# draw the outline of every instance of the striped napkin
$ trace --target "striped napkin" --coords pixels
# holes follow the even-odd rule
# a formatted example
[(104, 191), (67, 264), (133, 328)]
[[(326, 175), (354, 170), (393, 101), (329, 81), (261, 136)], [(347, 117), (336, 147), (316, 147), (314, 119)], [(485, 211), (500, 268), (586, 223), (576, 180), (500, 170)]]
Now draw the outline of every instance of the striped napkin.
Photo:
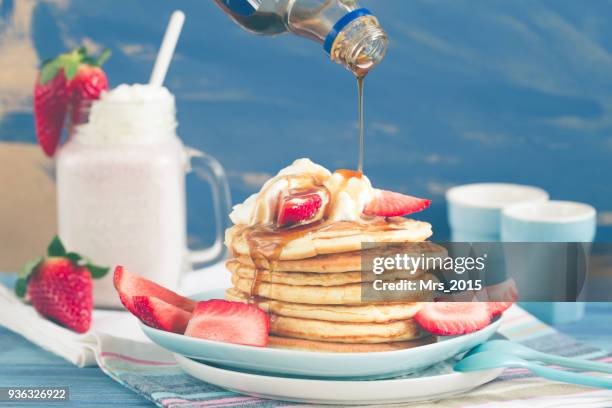
[[(237, 394), (197, 380), (184, 373), (174, 360), (170, 353), (147, 341), (139, 331), (133, 318), (122, 312), (104, 312), (94, 317), (94, 330), (84, 335), (77, 335), (43, 319), (30, 307), (23, 304), (12, 295), (12, 291), (0, 284), (0, 324), (24, 336), (34, 343), (63, 357), (74, 364), (81, 366), (96, 364), (111, 378), (162, 407), (251, 407), (256, 408), (290, 406), (301, 406), (297, 404), (268, 400)], [(593, 389), (548, 381), (532, 376), (528, 371), (521, 369), (508, 369), (499, 378), (467, 394), (440, 401), (420, 404), (401, 404), (393, 406), (457, 408), (470, 406), (486, 408), (523, 407), (535, 408), (540, 407), (612, 407), (612, 391)], [(586, 358), (612, 362), (612, 356), (601, 350), (573, 340), (541, 322), (516, 305), (504, 314), (499, 332), (501, 336), (538, 350), (566, 356)], [(110, 320), (115, 332), (102, 329)], [(433, 375), (425, 371), (419, 375)], [(445, 369), (450, 369), (451, 364), (447, 364)]]

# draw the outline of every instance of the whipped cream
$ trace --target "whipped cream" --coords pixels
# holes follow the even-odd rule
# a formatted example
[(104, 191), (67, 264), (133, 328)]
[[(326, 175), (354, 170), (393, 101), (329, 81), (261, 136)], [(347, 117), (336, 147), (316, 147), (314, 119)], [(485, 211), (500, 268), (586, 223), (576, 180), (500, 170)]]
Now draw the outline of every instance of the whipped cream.
[(97, 103), (102, 104), (109, 102), (121, 102), (142, 103), (153, 102), (157, 101), (174, 103), (174, 97), (170, 91), (165, 87), (160, 87), (147, 84), (122, 84), (111, 90), (104, 91), (101, 95)]
[(345, 176), (335, 171), (331, 176), (324, 184), (331, 194), (331, 209), (329, 215), (329, 219), (333, 221), (360, 221), (365, 206), (374, 198), (374, 190), (369, 179), (364, 174), (359, 177), (352, 177), (346, 180)]
[(280, 193), (289, 189), (298, 188), (308, 188), (316, 184), (324, 186), (330, 192), (330, 202), (323, 205), (329, 205), (328, 220), (333, 221), (359, 221), (364, 208), (374, 197), (374, 190), (368, 178), (364, 176), (347, 178), (342, 174), (337, 172), (332, 174), (330, 171), (306, 158), (297, 160), (289, 166), (283, 169), (275, 176), (266, 182), (258, 193), (253, 194), (242, 203), (234, 206), (230, 218), (234, 224), (248, 225), (267, 224), (273, 223)]
[(143, 84), (123, 84), (111, 90), (103, 92), (98, 100), (92, 102), (87, 123), (80, 125), (76, 128), (76, 137), (79, 142), (91, 144), (147, 143), (153, 141), (158, 141), (173, 136), (176, 126), (176, 112), (174, 95), (166, 88)]

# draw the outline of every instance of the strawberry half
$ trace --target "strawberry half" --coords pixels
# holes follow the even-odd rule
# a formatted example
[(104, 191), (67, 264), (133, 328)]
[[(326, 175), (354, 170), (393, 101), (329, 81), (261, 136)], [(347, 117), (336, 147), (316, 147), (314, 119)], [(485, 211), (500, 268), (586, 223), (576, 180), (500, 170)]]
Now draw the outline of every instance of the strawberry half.
[(39, 143), (47, 156), (53, 156), (60, 142), (67, 114), (70, 109), (73, 124), (82, 122), (81, 113), (84, 102), (98, 98), (102, 90), (108, 89), (108, 82), (105, 75), (98, 67), (109, 57), (110, 52), (105, 50), (98, 59), (94, 59), (89, 56), (85, 48), (81, 48), (47, 61), (42, 65), (34, 87), (33, 99), (36, 135)]
[(372, 201), (367, 204), (363, 212), (365, 215), (389, 217), (406, 215), (424, 210), (430, 206), (432, 200), (419, 198), (385, 190), (376, 189), (374, 193), (375, 195)]
[(438, 335), (457, 335), (471, 333), (486, 327), (491, 322), (491, 317), (486, 303), (476, 302), (436, 302), (434, 303), (426, 303), (414, 317), (415, 321), (428, 332)]
[(145, 296), (134, 296), (132, 299), (135, 314), (142, 322), (151, 327), (162, 330), (176, 333), (183, 334), (192, 315), (191, 313), (184, 310), (155, 297)]
[(100, 278), (108, 272), (108, 268), (97, 267), (88, 263), (78, 254), (71, 252), (67, 252), (57, 236), (48, 247), (48, 258), (44, 259), (42, 257), (26, 265), (21, 272), (15, 288), (17, 294), (21, 297), (27, 296), (36, 310), (42, 315), (70, 329), (80, 333), (88, 331), (91, 324), (93, 304), (92, 278)]
[(277, 214), (277, 226), (281, 227), (296, 224), (302, 224), (308, 221), (315, 221), (323, 204), (323, 200), (320, 194), (316, 192), (299, 193), (291, 192), (289, 194), (279, 199)]
[(138, 315), (133, 303), (133, 298), (137, 296), (144, 296), (153, 297), (191, 313), (196, 306), (197, 302), (182, 296), (134, 273), (130, 272), (122, 266), (116, 266), (113, 278), (115, 287), (119, 294), (122, 303), (128, 311), (137, 316)]
[(269, 329), (269, 319), (265, 312), (256, 306), (244, 303), (221, 300), (209, 300), (207, 301), (199, 302), (187, 327), (184, 335), (203, 339), (262, 347), (267, 346)]

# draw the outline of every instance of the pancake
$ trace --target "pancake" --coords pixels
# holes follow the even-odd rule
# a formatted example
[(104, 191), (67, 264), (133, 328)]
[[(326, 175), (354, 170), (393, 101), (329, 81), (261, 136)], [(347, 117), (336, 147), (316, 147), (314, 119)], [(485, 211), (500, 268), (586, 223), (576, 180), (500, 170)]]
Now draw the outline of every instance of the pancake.
[[(305, 259), (324, 254), (340, 253), (361, 250), (363, 242), (383, 242), (387, 243), (418, 242), (424, 241), (432, 235), (431, 224), (401, 217), (391, 217), (365, 223), (344, 221), (320, 224), (283, 230), (275, 230), (263, 227), (250, 227), (242, 225), (235, 225), (225, 231), (225, 245), (236, 255), (247, 255), (258, 258), (289, 260)], [(250, 253), (254, 251), (261, 253)]]
[[(293, 303), (261, 298), (255, 298), (254, 303), (264, 311), (281, 316), (329, 321), (353, 323), (384, 323), (397, 320), (406, 320), (410, 319), (420, 310), (421, 304), (416, 302), (400, 303), (389, 303), (354, 305), (345, 306), (341, 305), (314, 305)], [(241, 292), (234, 288), (229, 288), (225, 294), (225, 299), (233, 301), (238, 301), (246, 303), (249, 301), (249, 296), (245, 293)]]
[[(255, 296), (295, 303), (299, 303), (323, 305), (353, 305), (362, 303), (362, 290), (369, 290), (371, 283), (358, 283), (334, 286), (303, 286), (264, 282), (241, 277), (232, 273), (232, 283), (235, 288), (242, 292)], [(418, 302), (431, 301), (432, 293), (425, 291), (413, 291), (397, 293), (401, 296), (395, 300)], [(419, 279), (428, 280), (435, 280), (434, 275), (427, 274)], [(394, 293), (384, 293), (387, 301)]]
[(413, 274), (403, 271), (389, 271), (379, 275), (372, 273), (353, 272), (331, 273), (286, 272), (263, 270), (256, 270), (254, 267), (245, 265), (236, 260), (228, 260), (226, 264), (227, 269), (241, 278), (253, 279), (257, 278), (260, 281), (272, 283), (278, 283), (290, 285), (319, 286), (334, 286), (364, 282), (371, 282), (377, 279), (391, 280), (404, 279), (414, 279), (423, 275), (424, 271), (418, 271)]
[(436, 338), (432, 336), (424, 337), (416, 340), (391, 342), (387, 343), (349, 343), (327, 342), (276, 336), (269, 336), (268, 347), (317, 352), (352, 353), (363, 353), (392, 351), (417, 347), (436, 342)]
[(288, 317), (270, 314), (270, 333), (284, 337), (299, 338), (309, 340), (348, 343), (381, 343), (419, 339), (428, 335), (414, 320), (403, 320), (384, 323), (355, 323), (333, 322), (319, 320)]
[[(273, 271), (296, 272), (327, 273), (336, 273), (356, 271), (362, 271), (362, 260), (366, 259), (370, 259), (375, 256), (392, 256), (398, 253), (419, 253), (434, 254), (440, 256), (446, 256), (447, 250), (443, 247), (431, 242), (424, 241), (405, 244), (401, 243), (384, 245), (384, 248), (377, 248), (321, 255), (314, 257), (297, 260), (268, 260), (264, 258), (258, 260), (258, 264), (259, 268)], [(250, 255), (243, 255), (237, 254), (236, 258), (241, 264), (254, 267), (255, 265)]]

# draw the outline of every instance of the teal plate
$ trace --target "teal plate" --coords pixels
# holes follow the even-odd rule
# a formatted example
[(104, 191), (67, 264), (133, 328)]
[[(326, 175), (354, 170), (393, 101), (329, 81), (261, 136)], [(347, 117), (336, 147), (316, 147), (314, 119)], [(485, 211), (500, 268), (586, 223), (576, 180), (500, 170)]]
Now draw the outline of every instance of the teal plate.
[[(497, 319), (488, 326), (474, 333), (458, 336), (441, 337), (439, 342), (403, 350), (363, 353), (338, 353), (305, 351), (271, 348), (263, 348), (204, 340), (159, 330), (141, 324), (142, 330), (153, 342), (170, 351), (192, 359), (199, 360), (228, 368), (260, 373), (296, 377), (350, 379), (370, 379), (389, 378), (416, 372), (456, 356), (484, 342), (494, 335), (501, 321)], [(223, 291), (209, 291), (196, 295), (193, 299), (202, 300), (223, 298)]]

